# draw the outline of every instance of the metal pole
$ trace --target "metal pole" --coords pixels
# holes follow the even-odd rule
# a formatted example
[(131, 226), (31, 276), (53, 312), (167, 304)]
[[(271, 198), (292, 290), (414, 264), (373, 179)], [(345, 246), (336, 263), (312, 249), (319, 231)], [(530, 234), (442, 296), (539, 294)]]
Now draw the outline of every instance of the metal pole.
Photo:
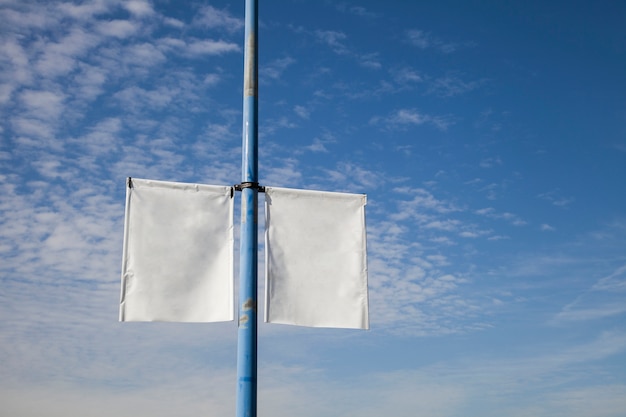
[(237, 394), (236, 417), (256, 417), (257, 405), (257, 301), (258, 203), (258, 53), (257, 45), (258, 31), (257, 25), (258, 19), (257, 0), (245, 0), (245, 35), (243, 105), (242, 172), (240, 265), (239, 314), (237, 360)]

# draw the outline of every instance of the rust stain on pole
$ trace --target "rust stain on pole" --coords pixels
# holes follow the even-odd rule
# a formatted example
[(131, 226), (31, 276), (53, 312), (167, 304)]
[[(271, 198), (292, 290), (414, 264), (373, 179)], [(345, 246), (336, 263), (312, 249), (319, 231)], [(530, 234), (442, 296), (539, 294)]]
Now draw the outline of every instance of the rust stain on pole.
[(257, 310), (257, 306), (255, 301), (251, 299), (247, 299), (242, 306), (242, 311), (253, 310), (256, 314)]
[(244, 79), (244, 96), (253, 97), (257, 97), (258, 91), (257, 85), (258, 81), (255, 62), (256, 56), (256, 38), (252, 32), (247, 39), (246, 60)]

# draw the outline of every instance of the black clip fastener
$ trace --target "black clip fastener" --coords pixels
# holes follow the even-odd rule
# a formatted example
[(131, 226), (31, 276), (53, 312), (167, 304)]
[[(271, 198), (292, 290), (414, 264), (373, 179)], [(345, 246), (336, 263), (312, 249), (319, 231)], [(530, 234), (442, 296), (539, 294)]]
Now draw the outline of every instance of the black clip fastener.
[(234, 185), (234, 189), (237, 191), (242, 191), (243, 189), (250, 188), (255, 189), (259, 192), (265, 192), (265, 188), (264, 186), (260, 186), (257, 182), (242, 182), (242, 183)]

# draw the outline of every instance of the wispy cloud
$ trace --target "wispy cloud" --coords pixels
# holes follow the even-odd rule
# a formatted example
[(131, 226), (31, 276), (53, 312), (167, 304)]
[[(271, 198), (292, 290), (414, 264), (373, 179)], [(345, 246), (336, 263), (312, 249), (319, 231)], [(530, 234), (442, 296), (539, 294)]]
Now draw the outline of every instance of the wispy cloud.
[(427, 93), (436, 95), (442, 97), (451, 97), (471, 92), (480, 87), (485, 82), (481, 80), (465, 81), (458, 76), (454, 75), (446, 75), (446, 76), (435, 79), (429, 82)]
[(19, 99), (23, 106), (27, 116), (38, 119), (51, 121), (57, 119), (63, 111), (63, 103), (66, 97), (66, 95), (60, 92), (28, 90), (24, 90), (19, 94)]
[[(73, 17), (73, 18), (81, 20), (88, 20), (95, 16), (107, 13), (111, 11), (111, 5), (103, 1), (94, 1), (80, 4), (75, 4), (67, 2), (55, 5), (64, 15)], [(50, 14), (40, 14), (40, 16), (50, 16)]]
[(395, 82), (401, 85), (407, 85), (411, 84), (420, 83), (424, 81), (423, 76), (417, 71), (411, 68), (407, 67), (402, 67), (391, 71), (393, 77)]
[(336, 53), (340, 55), (348, 54), (349, 51), (347, 47), (343, 42), (347, 39), (347, 35), (343, 32), (330, 30), (316, 30), (314, 33), (316, 38), (327, 45)]
[(475, 211), (476, 214), (487, 217), (493, 219), (501, 219), (506, 221), (515, 226), (523, 226), (528, 223), (519, 217), (519, 216), (509, 212), (501, 212), (503, 213), (498, 212), (492, 207), (488, 207), (481, 209)]
[(319, 136), (315, 137), (312, 144), (306, 146), (306, 150), (313, 152), (320, 152), (325, 153), (329, 152), (327, 146), (338, 142), (336, 138), (332, 133), (326, 131)]
[(399, 211), (391, 217), (399, 220), (411, 217), (422, 219), (424, 218), (422, 213), (427, 212), (433, 212), (439, 214), (448, 214), (462, 210), (449, 202), (438, 199), (428, 190), (421, 188), (416, 188), (402, 187), (395, 190), (397, 192), (410, 197), (409, 201), (405, 199), (400, 200)]
[(377, 172), (359, 164), (348, 162), (341, 162), (333, 169), (325, 169), (324, 172), (330, 182), (338, 185), (341, 184), (349, 184), (354, 187), (355, 193), (359, 190), (375, 189), (384, 183), (383, 179), (378, 172)]
[(608, 317), (622, 315), (626, 313), (626, 306), (623, 302), (623, 299), (626, 294), (626, 265), (618, 268), (610, 274), (597, 280), (597, 282), (581, 294), (573, 301), (565, 306), (551, 321), (552, 324), (566, 324), (569, 322), (575, 322), (596, 320)]
[(360, 65), (367, 68), (374, 69), (378, 69), (382, 68), (382, 65), (380, 61), (379, 57), (377, 53), (373, 53), (369, 54), (363, 55), (360, 58)]
[(479, 166), (483, 168), (491, 168), (498, 165), (502, 165), (503, 164), (502, 160), (499, 156), (497, 157), (491, 157), (485, 158), (480, 161)]
[(304, 119), (309, 119), (310, 115), (310, 110), (305, 107), (306, 106), (296, 105), (294, 108), (294, 112), (300, 117)]
[(294, 158), (289, 158), (287, 159), (283, 159), (274, 163), (268, 164), (267, 168), (264, 170), (263, 179), (264, 182), (273, 186), (295, 188), (294, 184), (300, 184), (302, 177), (302, 172), (299, 168), (299, 161)]
[(368, 18), (373, 18), (377, 17), (376, 13), (370, 11), (366, 8), (361, 6), (356, 6), (348, 4), (343, 2), (340, 2), (335, 5), (336, 9), (340, 11), (345, 13), (349, 13), (359, 17)]
[(274, 135), (278, 131), (284, 129), (293, 129), (298, 126), (296, 122), (285, 116), (283, 116), (276, 119), (268, 119), (262, 129), (260, 134), (270, 136)]
[(370, 124), (382, 126), (384, 128), (390, 130), (404, 130), (412, 126), (418, 126), (426, 124), (431, 125), (444, 132), (450, 126), (454, 124), (454, 122), (450, 117), (442, 116), (434, 116), (423, 113), (416, 109), (410, 108), (405, 109), (399, 109), (393, 112), (389, 115), (385, 117), (375, 117), (370, 120)]
[(285, 70), (292, 65), (296, 63), (296, 60), (290, 57), (286, 57), (282, 58), (276, 59), (268, 63), (261, 69), (262, 79), (266, 79), (267, 78), (275, 80), (280, 80)]
[(236, 52), (240, 50), (240, 46), (234, 43), (220, 40), (195, 40), (189, 43), (187, 50), (191, 55), (217, 55), (229, 52)]
[(129, 11), (133, 15), (139, 17), (144, 17), (153, 15), (155, 12), (153, 9), (151, 4), (146, 0), (127, 0), (126, 2), (122, 3), (123, 7)]
[(575, 201), (574, 198), (568, 197), (564, 197), (559, 190), (548, 191), (550, 192), (541, 193), (536, 196), (541, 199), (549, 202), (555, 206), (560, 207), (566, 207)]
[(202, 39), (190, 38), (186, 40), (177, 38), (166, 37), (158, 40), (157, 47), (159, 50), (165, 53), (169, 53), (180, 54), (185, 56), (194, 57), (206, 55), (219, 55), (231, 52), (239, 52), (241, 49), (239, 45), (235, 43), (223, 40)]
[(100, 22), (96, 25), (96, 31), (101, 34), (107, 36), (123, 39), (133, 35), (139, 30), (139, 26), (135, 23), (131, 22), (127, 20), (121, 20), (117, 19), (119, 20), (115, 20)]
[(240, 30), (244, 25), (243, 19), (235, 17), (227, 10), (221, 10), (209, 5), (201, 7), (199, 11), (194, 18), (194, 24), (200, 25), (212, 29), (224, 29), (232, 33)]
[(442, 39), (422, 30), (413, 29), (406, 31), (406, 38), (410, 44), (421, 49), (427, 49), (432, 48), (446, 54), (454, 52), (458, 49), (458, 44), (442, 40)]
[(318, 138), (314, 138), (313, 143), (305, 148), (308, 150), (314, 152), (322, 152), (327, 153), (328, 151), (323, 141), (322, 141)]

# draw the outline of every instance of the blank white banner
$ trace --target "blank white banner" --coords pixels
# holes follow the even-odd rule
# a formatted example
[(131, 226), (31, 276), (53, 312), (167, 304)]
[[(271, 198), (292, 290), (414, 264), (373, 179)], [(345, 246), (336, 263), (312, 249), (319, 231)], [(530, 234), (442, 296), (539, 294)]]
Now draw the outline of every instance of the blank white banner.
[(133, 178), (127, 190), (125, 218), (120, 321), (216, 322), (233, 320), (233, 200), (231, 187), (168, 182), (147, 180)]
[(356, 328), (369, 329), (368, 308), (365, 209), (366, 195), (265, 187), (266, 211), (266, 289), (265, 322), (317, 327)]

